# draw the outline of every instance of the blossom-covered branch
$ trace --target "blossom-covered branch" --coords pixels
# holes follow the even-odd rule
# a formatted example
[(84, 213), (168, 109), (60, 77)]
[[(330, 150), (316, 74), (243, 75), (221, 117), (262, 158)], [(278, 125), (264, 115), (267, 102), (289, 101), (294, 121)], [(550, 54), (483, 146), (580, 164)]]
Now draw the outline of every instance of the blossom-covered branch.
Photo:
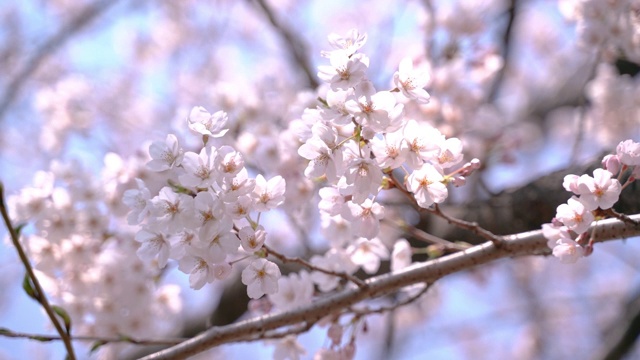
[[(183, 343), (143, 358), (145, 360), (154, 360), (184, 358), (197, 354), (215, 346), (240, 340), (262, 333), (285, 326), (301, 323), (315, 323), (327, 316), (334, 314), (363, 300), (378, 297), (398, 291), (406, 286), (423, 283), (432, 283), (445, 276), (472, 268), (501, 258), (531, 255), (549, 255), (550, 251), (541, 230), (504, 236), (504, 241), (499, 248), (491, 241), (460, 252), (422, 263), (417, 263), (397, 272), (374, 277), (366, 281), (368, 287), (347, 289), (330, 296), (316, 300), (310, 305), (286, 312), (267, 315), (222, 327), (215, 327)], [(616, 219), (606, 219), (593, 224), (591, 228), (599, 230), (597, 241), (601, 242), (640, 235), (640, 226), (631, 226)], [(640, 220), (640, 213), (629, 217), (634, 220)]]

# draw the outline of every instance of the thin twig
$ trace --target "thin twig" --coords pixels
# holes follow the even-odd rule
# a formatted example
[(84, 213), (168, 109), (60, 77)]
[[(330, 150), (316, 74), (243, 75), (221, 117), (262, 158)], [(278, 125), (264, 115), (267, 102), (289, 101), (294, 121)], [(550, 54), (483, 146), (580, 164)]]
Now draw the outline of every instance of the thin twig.
[(502, 237), (498, 236), (483, 228), (476, 223), (466, 221), (452, 217), (442, 212), (437, 203), (433, 203), (433, 208), (426, 208), (420, 207), (412, 193), (408, 190), (396, 179), (394, 174), (390, 173), (390, 181), (394, 184), (395, 188), (402, 192), (409, 200), (417, 211), (424, 212), (428, 212), (444, 219), (450, 224), (469, 231), (493, 243), (498, 247), (502, 244)]
[(63, 341), (68, 355), (68, 359), (75, 360), (75, 355), (71, 341), (70, 336), (61, 325), (54, 311), (51, 306), (41, 285), (37, 278), (28, 258), (20, 243), (18, 234), (16, 230), (13, 226), (8, 214), (4, 194), (4, 186), (0, 181), (0, 212), (10, 235), (13, 244), (17, 251), (21, 261), (26, 269), (27, 273), (35, 288), (37, 301), (41, 304)]
[(432, 244), (436, 244), (442, 246), (444, 249), (458, 251), (462, 251), (472, 246), (470, 245), (463, 245), (449, 241), (428, 233), (415, 227), (405, 223), (401, 223), (398, 221), (394, 221), (386, 218), (381, 220), (382, 223), (384, 223), (395, 226), (404, 232), (410, 235), (419, 240)]
[(492, 242), (496, 247), (500, 247), (503, 242), (503, 238), (483, 228), (474, 222), (470, 222), (452, 217), (442, 212), (438, 204), (434, 204), (433, 209), (425, 209), (422, 211), (427, 211), (444, 219), (450, 224), (454, 225), (460, 228), (465, 229), (487, 240)]
[[(81, 336), (73, 336), (69, 339), (73, 341), (95, 341), (107, 343), (116, 343), (123, 342), (138, 345), (175, 345), (188, 339), (185, 338), (174, 338), (158, 340), (156, 339), (137, 339), (126, 336), (114, 337), (103, 337)], [(0, 328), (0, 336), (12, 338), (22, 338), (44, 342), (55, 341), (60, 341), (64, 339), (59, 336), (53, 335), (33, 334), (14, 331), (6, 328)]]
[(633, 226), (640, 226), (640, 221), (636, 220), (635, 220), (624, 214), (623, 214), (616, 212), (613, 208), (609, 208), (611, 209), (603, 210), (604, 214), (608, 215), (626, 223)]
[(295, 263), (303, 266), (311, 270), (321, 272), (325, 274), (335, 276), (354, 283), (359, 287), (362, 288), (367, 286), (364, 281), (354, 276), (344, 272), (338, 272), (318, 267), (301, 258), (297, 257), (288, 257), (274, 250), (266, 245), (263, 245), (268, 254), (272, 255), (284, 263)]
[(381, 314), (387, 312), (393, 311), (400, 307), (413, 303), (426, 293), (431, 286), (431, 284), (425, 284), (425, 286), (417, 293), (401, 301), (398, 301), (391, 305), (387, 306), (383, 306), (376, 308), (367, 308), (360, 310), (351, 308), (349, 312), (357, 315), (362, 317), (367, 315), (374, 314)]

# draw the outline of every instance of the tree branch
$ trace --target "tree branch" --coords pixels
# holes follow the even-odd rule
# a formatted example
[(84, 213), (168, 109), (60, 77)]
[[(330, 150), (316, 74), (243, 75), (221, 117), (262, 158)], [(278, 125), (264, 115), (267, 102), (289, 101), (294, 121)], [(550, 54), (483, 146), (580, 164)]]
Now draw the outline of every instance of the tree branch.
[(17, 251), (21, 261), (25, 267), (28, 277), (33, 284), (33, 294), (29, 294), (39, 302), (50, 319), (61, 338), (67, 351), (67, 358), (71, 360), (76, 359), (70, 337), (70, 324), (67, 324), (67, 330), (63, 329), (55, 313), (61, 314), (57, 311), (54, 311), (47, 298), (46, 294), (37, 278), (26, 254), (20, 243), (18, 231), (13, 226), (7, 211), (4, 195), (4, 185), (0, 182), (0, 212), (7, 228), (12, 242)]
[[(182, 342), (188, 339), (183, 338), (151, 339), (144, 339), (132, 338), (127, 336), (113, 337), (74, 336), (70, 340), (77, 341), (94, 341), (106, 343), (117, 343), (121, 342), (138, 345), (174, 345)], [(57, 341), (63, 340), (62, 337), (54, 335), (34, 334), (14, 331), (6, 328), (0, 328), (0, 336), (12, 338), (20, 338), (34, 340), (42, 342)]]
[[(421, 283), (432, 283), (447, 275), (465, 270), (502, 258), (529, 255), (547, 255), (551, 252), (547, 245), (547, 240), (539, 230), (506, 236), (498, 248), (489, 242), (447, 256), (422, 263), (416, 263), (400, 271), (377, 276), (366, 280), (367, 287), (347, 289), (326, 297), (317, 299), (310, 305), (281, 313), (270, 314), (222, 327), (214, 327), (195, 337), (171, 348), (160, 351), (143, 358), (143, 360), (162, 359), (183, 359), (222, 344), (243, 340), (265, 332), (287, 326), (301, 323), (312, 324), (331, 314), (338, 314), (343, 310), (361, 301), (396, 292), (406, 286)], [(592, 227), (597, 227), (598, 242), (640, 235), (640, 226), (633, 226), (615, 219), (607, 219), (595, 223)], [(635, 220), (640, 220), (640, 214), (629, 217)]]
[(319, 84), (316, 79), (316, 73), (309, 61), (306, 47), (302, 40), (295, 36), (293, 32), (284, 24), (277, 19), (274, 13), (269, 6), (264, 0), (256, 0), (256, 2), (278, 34), (282, 37), (287, 48), (294, 61), (303, 71), (307, 79), (308, 86), (313, 89), (317, 88)]

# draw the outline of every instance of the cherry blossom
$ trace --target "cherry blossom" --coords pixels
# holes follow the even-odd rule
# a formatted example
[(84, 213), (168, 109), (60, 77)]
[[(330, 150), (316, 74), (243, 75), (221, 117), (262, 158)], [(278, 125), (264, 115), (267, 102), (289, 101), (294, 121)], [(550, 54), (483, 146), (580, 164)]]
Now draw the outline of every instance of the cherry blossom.
[(244, 250), (249, 253), (253, 253), (261, 249), (265, 241), (266, 236), (266, 232), (262, 226), (258, 226), (255, 230), (250, 226), (245, 226), (238, 232), (238, 236), (240, 239), (241, 244)]
[(216, 182), (218, 175), (217, 175), (214, 163), (216, 159), (216, 149), (210, 146), (206, 146), (197, 154), (193, 152), (186, 152), (182, 164), (186, 172), (178, 177), (182, 185), (194, 187), (206, 188)]
[(352, 227), (352, 234), (355, 236), (371, 239), (377, 236), (379, 232), (379, 222), (384, 216), (384, 208), (379, 203), (374, 202), (370, 199), (366, 199), (362, 204), (357, 204), (351, 201), (347, 202), (345, 207), (343, 208), (342, 215), (345, 220), (349, 221)]
[(136, 240), (142, 243), (136, 254), (145, 260), (153, 260), (157, 259), (158, 267), (163, 268), (166, 266), (169, 257), (171, 245), (166, 237), (163, 233), (149, 230), (140, 230), (135, 237)]
[(224, 261), (227, 255), (236, 253), (240, 244), (237, 235), (231, 232), (233, 226), (232, 222), (227, 220), (222, 222), (220, 227), (216, 231), (205, 238), (200, 238), (198, 243), (200, 247), (204, 247), (204, 250), (208, 252), (208, 256), (211, 261), (216, 263)]
[(350, 55), (344, 51), (339, 50), (329, 53), (330, 66), (319, 66), (317, 76), (322, 80), (328, 83), (333, 90), (346, 90), (357, 85), (361, 81), (365, 78), (367, 69), (369, 65), (369, 59), (365, 56), (361, 54)]
[(586, 231), (594, 220), (593, 214), (588, 210), (584, 203), (575, 197), (571, 197), (566, 204), (558, 205), (556, 217), (559, 220), (571, 230), (577, 233), (582, 233)]
[(317, 207), (322, 211), (332, 216), (340, 214), (342, 210), (345, 200), (344, 196), (340, 194), (340, 192), (337, 188), (333, 187), (324, 187), (319, 190), (319, 194), (321, 199)]
[(630, 166), (635, 166), (640, 165), (640, 143), (630, 140), (626, 140), (620, 143), (619, 143), (616, 149), (616, 152), (619, 160), (622, 164)]
[(342, 49), (349, 57), (353, 54), (365, 44), (367, 39), (367, 33), (362, 34), (356, 29), (350, 29), (345, 36), (337, 35), (339, 34), (332, 33), (328, 35), (329, 42), (333, 47), (337, 49)]
[(349, 90), (331, 90), (327, 91), (326, 100), (328, 108), (321, 108), (321, 115), (323, 119), (330, 121), (333, 125), (342, 126), (350, 124), (352, 120), (352, 116), (344, 104), (352, 97), (354, 92), (352, 88), (347, 89)]
[(211, 115), (204, 107), (195, 106), (197, 107), (193, 107), (187, 119), (189, 129), (205, 136), (210, 136), (216, 138), (224, 136), (228, 130), (224, 128), (228, 120), (227, 112), (222, 111), (218, 111)]
[(553, 255), (558, 258), (564, 263), (575, 263), (579, 258), (584, 256), (584, 250), (582, 247), (569, 237), (564, 236), (557, 240), (556, 246), (553, 249)]
[(278, 281), (278, 292), (269, 295), (269, 300), (273, 303), (275, 307), (283, 311), (309, 304), (312, 302), (314, 289), (310, 274), (304, 270), (297, 273), (291, 273), (290, 275), (281, 277)]
[(342, 168), (342, 152), (336, 149), (337, 135), (333, 129), (321, 123), (316, 123), (312, 129), (313, 136), (298, 148), (298, 154), (304, 158), (310, 160), (308, 165), (304, 172), (305, 176), (311, 178), (319, 177), (326, 174), (327, 179), (334, 180)]
[(213, 282), (216, 278), (216, 272), (214, 268), (214, 264), (207, 256), (207, 252), (200, 252), (195, 249), (188, 251), (187, 255), (181, 258), (178, 263), (178, 269), (183, 272), (189, 274), (189, 283), (190, 287), (197, 290), (202, 288), (207, 283)]
[(621, 185), (616, 179), (612, 179), (613, 174), (606, 170), (599, 168), (593, 171), (593, 178), (587, 175), (583, 175), (578, 179), (577, 184), (581, 195), (580, 200), (588, 210), (594, 210), (598, 208), (605, 209), (611, 208), (618, 200), (621, 190)]
[(286, 186), (286, 182), (282, 176), (276, 176), (267, 181), (261, 174), (257, 174), (255, 181), (255, 187), (253, 191), (255, 210), (262, 212), (271, 210), (281, 205), (284, 201), (284, 194)]
[(278, 292), (278, 280), (281, 275), (280, 270), (277, 265), (263, 258), (259, 258), (252, 261), (242, 272), (241, 280), (243, 284), (247, 285), (247, 293), (250, 298), (257, 299), (261, 297), (265, 294), (273, 294)]
[(439, 144), (443, 143), (445, 141), (445, 137), (436, 129), (428, 125), (422, 125), (410, 118), (407, 122), (403, 130), (404, 138), (408, 145), (409, 149), (409, 153), (407, 159), (407, 163), (414, 169), (420, 168), (425, 161), (437, 161), (440, 150)]
[(127, 206), (131, 208), (131, 211), (127, 217), (127, 221), (129, 225), (135, 225), (140, 224), (149, 213), (150, 213), (152, 206), (150, 195), (150, 191), (146, 187), (143, 181), (139, 179), (136, 179), (136, 183), (139, 189), (129, 189), (124, 192), (123, 201)]
[(301, 359), (303, 355), (306, 355), (306, 351), (304, 347), (299, 343), (294, 335), (289, 335), (275, 343), (275, 347), (273, 355), (273, 360), (297, 360)]
[(421, 207), (426, 208), (430, 206), (434, 203), (441, 203), (447, 198), (448, 194), (446, 185), (442, 183), (444, 178), (440, 171), (432, 165), (428, 163), (424, 163), (419, 169), (412, 172), (407, 179), (407, 189), (413, 193), (417, 203)]
[(194, 209), (193, 202), (193, 198), (184, 194), (177, 194), (169, 187), (163, 187), (160, 191), (158, 195), (151, 199), (153, 206), (151, 213), (152, 217), (150, 223), (159, 228), (171, 232), (176, 232), (181, 230), (191, 221)]
[(168, 170), (180, 165), (184, 156), (184, 152), (180, 147), (176, 136), (172, 134), (168, 134), (165, 141), (154, 141), (149, 147), (149, 155), (151, 156), (152, 160), (147, 163), (147, 167), (151, 170), (156, 172)]
[(429, 74), (425, 71), (418, 72), (414, 70), (411, 58), (406, 57), (400, 62), (398, 71), (394, 74), (393, 79), (395, 86), (401, 91), (403, 95), (420, 103), (428, 103), (430, 96), (424, 88), (429, 83)]
[(385, 134), (383, 137), (374, 137), (371, 141), (372, 146), (371, 147), (373, 154), (374, 152), (376, 162), (383, 168), (389, 168), (394, 169), (400, 167), (407, 159), (409, 151), (408, 145), (404, 140), (403, 132), (394, 132)]
[(410, 265), (412, 261), (412, 251), (411, 247), (409, 243), (406, 239), (399, 239), (394, 245), (391, 256), (391, 268), (394, 272), (404, 268)]
[(217, 151), (217, 155), (215, 161), (215, 168), (222, 177), (227, 178), (232, 178), (238, 174), (244, 167), (244, 160), (241, 153), (240, 153), (233, 148), (227, 145), (220, 147)]
[[(352, 273), (357, 269), (357, 266), (351, 261), (350, 256), (343, 251), (333, 248), (326, 252), (323, 256), (313, 255), (310, 261), (313, 265), (329, 271)], [(337, 287), (340, 281), (338, 277), (317, 271), (312, 271), (311, 276), (312, 280), (318, 287), (320, 291), (325, 292), (331, 291)]]
[(389, 255), (389, 251), (381, 241), (377, 237), (370, 240), (363, 238), (359, 238), (355, 243), (347, 249), (347, 253), (350, 254), (351, 261), (355, 264), (361, 266), (366, 273), (373, 274), (378, 271), (380, 265), (380, 261), (388, 259)]

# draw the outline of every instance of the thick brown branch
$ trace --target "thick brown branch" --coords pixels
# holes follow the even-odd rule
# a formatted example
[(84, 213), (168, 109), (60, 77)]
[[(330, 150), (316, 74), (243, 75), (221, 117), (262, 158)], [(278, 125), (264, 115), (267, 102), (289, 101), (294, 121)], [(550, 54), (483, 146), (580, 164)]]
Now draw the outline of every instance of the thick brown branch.
[[(396, 292), (405, 286), (421, 283), (431, 283), (447, 275), (469, 269), (502, 258), (529, 255), (548, 255), (550, 251), (542, 232), (538, 230), (504, 237), (500, 248), (490, 241), (460, 252), (422, 263), (417, 263), (400, 271), (374, 277), (367, 280), (367, 287), (346, 289), (333, 295), (318, 299), (310, 305), (285, 312), (266, 315), (226, 326), (212, 328), (185, 342), (143, 358), (147, 360), (156, 359), (183, 359), (219, 345), (251, 338), (258, 334), (303, 322), (314, 323), (327, 316), (340, 313), (344, 309), (352, 306), (363, 300), (374, 298)], [(616, 219), (601, 220), (595, 225), (598, 229), (598, 242), (640, 235), (640, 227), (628, 225)], [(629, 217), (635, 220), (640, 219), (640, 214)]]

